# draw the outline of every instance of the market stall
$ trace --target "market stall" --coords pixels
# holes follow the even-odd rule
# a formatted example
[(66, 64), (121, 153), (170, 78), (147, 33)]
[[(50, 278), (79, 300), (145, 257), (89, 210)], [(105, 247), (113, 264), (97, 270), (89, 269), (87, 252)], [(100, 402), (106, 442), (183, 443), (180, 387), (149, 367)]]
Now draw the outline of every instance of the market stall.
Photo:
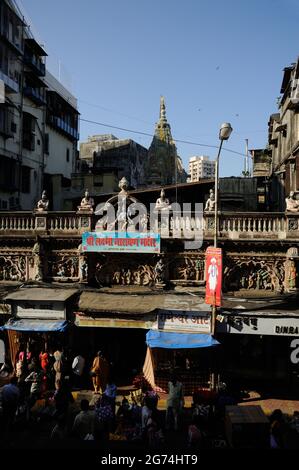
[(167, 391), (167, 385), (170, 378), (171, 374), (175, 373), (184, 386), (185, 394), (190, 395), (200, 389), (210, 389), (216, 387), (217, 377), (217, 348), (214, 347), (220, 344), (209, 334), (183, 333), (149, 330), (146, 336), (147, 352), (143, 370), (144, 375), (154, 389), (162, 391)]

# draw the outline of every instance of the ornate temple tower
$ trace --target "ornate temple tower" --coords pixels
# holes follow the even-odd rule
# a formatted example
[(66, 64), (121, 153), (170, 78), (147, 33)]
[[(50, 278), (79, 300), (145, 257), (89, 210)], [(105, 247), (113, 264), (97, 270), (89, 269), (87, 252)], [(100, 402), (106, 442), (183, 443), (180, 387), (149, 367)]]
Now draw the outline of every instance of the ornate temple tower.
[(167, 121), (166, 112), (165, 100), (162, 95), (160, 98), (160, 114), (159, 121), (156, 123), (155, 132), (149, 151), (148, 158), (148, 165), (146, 171), (146, 179), (148, 185), (162, 185), (172, 184), (176, 182), (182, 182), (186, 180), (185, 178), (186, 174), (182, 168), (181, 160), (178, 156), (176, 147), (172, 137), (170, 125)]

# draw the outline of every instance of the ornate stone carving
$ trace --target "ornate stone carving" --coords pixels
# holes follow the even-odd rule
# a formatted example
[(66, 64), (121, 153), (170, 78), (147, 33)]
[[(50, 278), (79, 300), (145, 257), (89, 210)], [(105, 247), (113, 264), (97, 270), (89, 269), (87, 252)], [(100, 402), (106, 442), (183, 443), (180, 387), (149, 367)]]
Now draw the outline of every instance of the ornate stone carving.
[(156, 263), (154, 269), (155, 279), (155, 283), (157, 287), (164, 287), (165, 285), (166, 266), (164, 261), (162, 257), (160, 257)]
[(298, 230), (298, 219), (294, 217), (295, 218), (289, 218), (288, 221), (288, 229), (289, 231)]
[(26, 281), (26, 257), (21, 255), (11, 256), (0, 256), (0, 281)]
[(292, 247), (288, 249), (287, 252), (286, 256), (290, 258), (299, 257), (298, 248), (296, 247)]
[(94, 273), (93, 277), (99, 286), (120, 285), (130, 285), (149, 286), (154, 285), (155, 279), (154, 266), (145, 261), (144, 264), (136, 262), (136, 258), (118, 257), (109, 258), (109, 261), (103, 256), (97, 258), (94, 269)]
[(32, 252), (34, 259), (35, 272), (34, 279), (37, 281), (42, 281), (43, 279), (43, 268), (44, 250), (42, 245), (40, 242), (36, 242), (33, 247)]
[(223, 286), (225, 291), (232, 291), (244, 289), (255, 290), (268, 290), (282, 292), (284, 288), (284, 270), (282, 261), (264, 260), (248, 260), (226, 260), (223, 279)]
[(46, 218), (44, 217), (37, 217), (36, 220), (36, 225), (37, 229), (46, 229)]
[(214, 230), (215, 226), (215, 222), (214, 218), (208, 218), (207, 221), (207, 226), (208, 230)]
[(285, 265), (285, 287), (287, 291), (296, 291), (298, 287), (298, 272), (296, 262), (294, 258), (290, 258), (286, 260)]
[(64, 280), (67, 279), (79, 279), (79, 257), (70, 253), (66, 253), (64, 254), (55, 256), (48, 262), (51, 267), (51, 273), (52, 277), (60, 278)]

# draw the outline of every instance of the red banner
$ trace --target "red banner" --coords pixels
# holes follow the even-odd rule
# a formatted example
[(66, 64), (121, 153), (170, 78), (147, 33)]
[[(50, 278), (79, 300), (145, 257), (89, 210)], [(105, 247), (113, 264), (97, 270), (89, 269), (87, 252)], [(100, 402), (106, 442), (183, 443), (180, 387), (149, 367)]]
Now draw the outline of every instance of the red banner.
[(222, 277), (222, 249), (220, 248), (208, 247), (206, 251), (205, 262), (206, 291), (205, 303), (216, 306), (221, 306)]

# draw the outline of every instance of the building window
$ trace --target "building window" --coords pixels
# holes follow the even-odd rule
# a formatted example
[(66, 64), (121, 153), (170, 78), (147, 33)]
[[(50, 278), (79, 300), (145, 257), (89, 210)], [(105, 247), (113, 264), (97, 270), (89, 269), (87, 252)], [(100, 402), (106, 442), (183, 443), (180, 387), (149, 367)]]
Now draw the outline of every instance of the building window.
[(70, 160), (70, 153), (69, 149), (66, 149), (66, 161), (69, 162)]
[(45, 152), (48, 156), (49, 154), (49, 134), (47, 133), (45, 133), (44, 138), (44, 154)]
[(35, 117), (30, 114), (25, 112), (24, 114), (23, 112), (23, 148), (33, 151), (35, 150)]
[(17, 189), (17, 168), (16, 161), (12, 159), (2, 156), (0, 156), (0, 188), (4, 190), (11, 191), (13, 191)]
[(21, 189), (22, 193), (30, 193), (30, 189), (31, 185), (30, 184), (31, 172), (31, 168), (26, 166), (22, 166), (21, 181)]

